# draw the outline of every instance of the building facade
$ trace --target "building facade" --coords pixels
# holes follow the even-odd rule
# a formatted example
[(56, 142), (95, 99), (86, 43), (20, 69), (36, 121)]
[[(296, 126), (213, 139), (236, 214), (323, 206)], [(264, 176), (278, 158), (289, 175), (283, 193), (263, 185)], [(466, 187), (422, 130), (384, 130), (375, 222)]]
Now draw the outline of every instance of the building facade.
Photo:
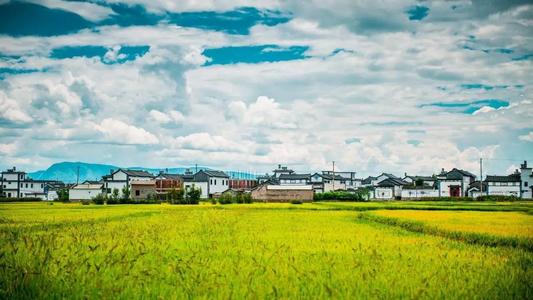
[(285, 185), (287, 186), (277, 185), (261, 184), (252, 190), (251, 193), (252, 198), (254, 201), (265, 202), (289, 202), (295, 200), (305, 202), (312, 202), (314, 194), (312, 185)]
[(103, 176), (104, 192), (109, 195), (116, 189), (119, 191), (119, 196), (122, 196), (122, 192), (123, 188), (127, 187), (131, 192), (131, 182), (134, 181), (149, 180), (153, 180), (155, 176), (150, 173), (145, 171), (137, 170), (117, 169), (119, 170), (113, 171), (109, 175)]

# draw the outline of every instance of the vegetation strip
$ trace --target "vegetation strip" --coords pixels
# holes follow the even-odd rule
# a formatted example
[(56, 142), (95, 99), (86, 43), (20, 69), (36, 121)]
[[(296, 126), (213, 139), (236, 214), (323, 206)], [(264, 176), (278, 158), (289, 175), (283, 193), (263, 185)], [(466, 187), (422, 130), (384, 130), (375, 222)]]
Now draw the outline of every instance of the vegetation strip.
[(358, 206), (338, 205), (334, 203), (318, 202), (313, 203), (315, 204), (322, 205), (328, 207), (328, 210), (346, 210), (359, 211), (384, 210), (434, 210), (457, 211), (494, 211), (509, 212), (513, 211), (518, 212), (532, 213), (532, 209), (527, 207), (521, 207), (513, 206), (509, 207), (485, 206), (445, 206), (437, 205), (439, 206), (415, 205), (394, 205), (372, 206)]
[(404, 220), (397, 218), (379, 216), (369, 213), (361, 213), (357, 216), (360, 219), (387, 225), (399, 227), (408, 231), (415, 232), (442, 237), (468, 243), (494, 247), (499, 246), (503, 246), (523, 249), (529, 251), (533, 251), (533, 240), (525, 238), (503, 237), (499, 237), (487, 234), (452, 231), (445, 230), (417, 221)]

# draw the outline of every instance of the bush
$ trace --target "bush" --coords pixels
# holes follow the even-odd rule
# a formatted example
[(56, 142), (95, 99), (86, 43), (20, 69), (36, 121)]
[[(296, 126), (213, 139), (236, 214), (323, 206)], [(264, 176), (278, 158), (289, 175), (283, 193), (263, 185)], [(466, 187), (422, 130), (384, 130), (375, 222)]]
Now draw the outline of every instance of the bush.
[(130, 191), (128, 185), (125, 185), (122, 189), (122, 194), (120, 199), (120, 203), (122, 204), (126, 204), (131, 202), (130, 195)]
[(175, 190), (177, 189), (172, 189), (167, 195), (167, 201), (172, 204), (183, 204), (184, 196), (184, 191), (183, 189)]
[(410, 199), (410, 200), (429, 201), (450, 201), (448, 202), (457, 201), (473, 201), (474, 199), (475, 198), (467, 197), (421, 197), (423, 198), (415, 199)]
[(81, 204), (84, 205), (89, 205), (91, 202), (91, 200), (81, 200)]
[(252, 198), (250, 193), (245, 193), (237, 192), (233, 194), (231, 193), (226, 193), (222, 194), (219, 198), (214, 198), (210, 201), (215, 204), (217, 202), (220, 204), (230, 204), (235, 203), (237, 204), (252, 203)]
[(252, 193), (243, 193), (241, 198), (242, 198), (242, 203), (249, 204), (253, 202), (253, 200), (251, 194)]
[(92, 200), (93, 202), (98, 205), (102, 205), (105, 204), (107, 198), (106, 194), (102, 194), (102, 193), (92, 198)]
[(303, 204), (303, 201), (299, 200), (291, 200), (290, 203), (293, 204)]
[(28, 197), (24, 197), (22, 198), (0, 198), (0, 202), (2, 203), (15, 202), (39, 202), (43, 200), (39, 198)]
[(318, 193), (314, 194), (314, 201), (366, 201), (366, 191), (352, 193), (344, 191), (329, 191), (331, 192)]
[(239, 203), (237, 202), (236, 201), (236, 197), (234, 196), (229, 193), (224, 193), (226, 194), (223, 194), (217, 199), (218, 203), (223, 205), (226, 204)]
[(201, 196), (201, 189), (192, 187), (187, 191), (181, 189), (179, 190), (174, 190), (169, 193), (170, 203), (175, 204), (198, 204)]
[(57, 192), (58, 198), (54, 201), (64, 202), (68, 202), (69, 200), (69, 190), (66, 188), (62, 188), (64, 189), (59, 189)]
[(200, 199), (201, 195), (201, 189), (193, 188), (184, 194), (187, 196), (185, 198), (187, 202), (186, 204), (199, 204)]
[(519, 198), (515, 196), (494, 195), (484, 195), (476, 198), (474, 199), (477, 201), (503, 201), (510, 202), (519, 200)]

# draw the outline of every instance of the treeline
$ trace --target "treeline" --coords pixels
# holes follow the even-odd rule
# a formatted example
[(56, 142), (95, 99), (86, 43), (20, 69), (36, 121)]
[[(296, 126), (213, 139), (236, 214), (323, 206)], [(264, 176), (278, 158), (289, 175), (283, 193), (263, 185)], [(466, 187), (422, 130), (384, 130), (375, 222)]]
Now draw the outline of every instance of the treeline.
[(123, 204), (159, 204), (165, 201), (171, 204), (198, 204), (201, 196), (201, 190), (194, 188), (189, 189), (186, 191), (182, 189), (176, 190), (172, 190), (165, 195), (161, 197), (155, 194), (148, 194), (145, 199), (133, 199), (128, 187), (124, 187), (121, 194), (116, 187), (109, 196), (103, 193), (92, 198), (92, 202), (99, 205), (108, 204), (106, 205)]
[(250, 193), (225, 193), (220, 196), (220, 197), (211, 199), (211, 203), (214, 204), (218, 203), (221, 204), (240, 204), (251, 203), (254, 201), (253, 200)]
[(316, 201), (369, 201), (369, 192), (367, 189), (363, 189), (353, 193), (344, 191), (333, 191), (321, 193), (315, 193), (313, 200)]

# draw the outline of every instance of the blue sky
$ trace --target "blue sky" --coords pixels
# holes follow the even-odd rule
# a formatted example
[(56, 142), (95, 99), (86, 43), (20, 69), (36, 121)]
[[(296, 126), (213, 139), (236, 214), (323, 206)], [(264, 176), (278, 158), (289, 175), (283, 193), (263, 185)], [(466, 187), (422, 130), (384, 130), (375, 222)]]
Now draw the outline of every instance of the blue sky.
[(300, 1), (171, 1), (147, 0), (79, 1), (43, 0), (39, 1), (0, 1), (0, 167), (16, 166), (29, 170), (45, 168), (52, 163), (66, 160), (153, 167), (200, 165), (262, 173), (281, 162), (303, 172), (326, 169), (334, 159), (341, 170), (357, 170), (362, 177), (382, 172), (428, 174), (455, 167), (476, 171), (479, 157), (486, 158), (488, 173), (510, 173), (524, 159), (533, 160), (533, 100), (530, 93), (533, 50), (531, 18), (533, 7), (528, 1), (337, 1), (327, 2), (312, 0), (303, 5)]

